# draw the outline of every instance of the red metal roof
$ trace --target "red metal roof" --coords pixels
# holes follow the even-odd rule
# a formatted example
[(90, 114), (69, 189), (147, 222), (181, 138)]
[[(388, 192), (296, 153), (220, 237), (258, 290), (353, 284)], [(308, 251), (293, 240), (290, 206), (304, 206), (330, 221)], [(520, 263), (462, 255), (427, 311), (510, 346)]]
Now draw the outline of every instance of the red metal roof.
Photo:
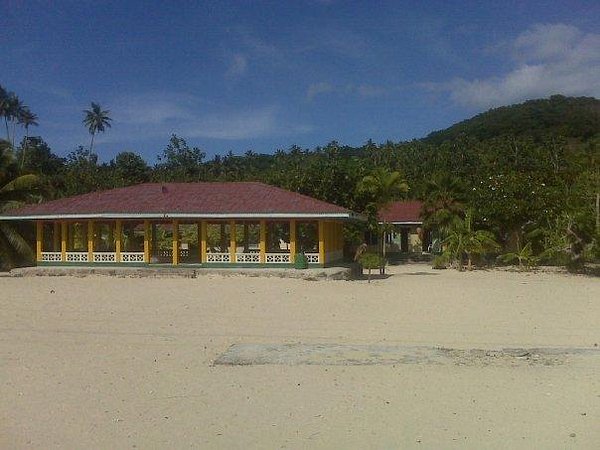
[(384, 221), (388, 223), (422, 223), (422, 220), (420, 216), (422, 206), (422, 202), (418, 201), (397, 201), (385, 208), (380, 210), (378, 214), (380, 221)]
[(37, 218), (44, 216), (66, 216), (70, 217), (96, 215), (103, 217), (131, 215), (135, 216), (139, 215), (162, 216), (191, 214), (197, 216), (206, 215), (210, 216), (244, 214), (253, 216), (262, 214), (269, 215), (275, 214), (329, 216), (344, 218), (356, 217), (355, 213), (341, 207), (300, 194), (257, 182), (200, 182), (198, 183), (150, 183), (69, 197), (34, 205), (30, 205), (5, 212), (4, 217)]

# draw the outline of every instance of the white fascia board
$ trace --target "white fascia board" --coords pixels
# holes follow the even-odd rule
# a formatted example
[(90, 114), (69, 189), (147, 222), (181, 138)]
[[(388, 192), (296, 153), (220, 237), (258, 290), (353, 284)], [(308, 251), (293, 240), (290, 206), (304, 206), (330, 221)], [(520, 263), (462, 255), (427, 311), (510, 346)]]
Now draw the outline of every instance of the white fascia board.
[(163, 213), (132, 213), (128, 214), (118, 213), (92, 213), (88, 214), (51, 214), (43, 215), (37, 214), (17, 216), (0, 216), (0, 221), (8, 220), (12, 221), (21, 220), (60, 220), (123, 219), (202, 219), (321, 219), (354, 220), (363, 221), (366, 219), (361, 215), (353, 213), (241, 213)]

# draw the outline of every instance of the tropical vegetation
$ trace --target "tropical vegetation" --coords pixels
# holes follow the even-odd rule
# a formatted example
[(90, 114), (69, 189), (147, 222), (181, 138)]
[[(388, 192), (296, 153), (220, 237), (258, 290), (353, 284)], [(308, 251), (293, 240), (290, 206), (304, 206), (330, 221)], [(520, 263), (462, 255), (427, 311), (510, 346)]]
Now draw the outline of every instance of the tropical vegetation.
[[(439, 242), (456, 265), (465, 264), (486, 260), (508, 263), (520, 261), (524, 267), (538, 264), (564, 264), (577, 270), (600, 255), (600, 100), (557, 96), (491, 110), (419, 140), (377, 143), (370, 141), (359, 147), (345, 146), (335, 141), (311, 150), (294, 145), (286, 149), (217, 154), (208, 158), (206, 150), (191, 145), (181, 136), (165, 137), (165, 149), (156, 149), (156, 162), (146, 161), (132, 149), (125, 149), (113, 159), (102, 161), (93, 151), (94, 137), (111, 127), (110, 112), (94, 102), (85, 113), (84, 123), (91, 135), (90, 148), (52, 149), (41, 136), (28, 136), (38, 118), (20, 119), (15, 111), (25, 106), (16, 95), (3, 88), (0, 92), (0, 118), (5, 124), (7, 141), (16, 143), (11, 151), (18, 164), (15, 175), (35, 174), (45, 187), (45, 198), (54, 198), (151, 181), (261, 181), (343, 206), (366, 215), (373, 234), (382, 234), (377, 226), (377, 210), (399, 197), (424, 201), (423, 217), (427, 226), (437, 230)], [(349, 248), (364, 241), (366, 225), (345, 226), (345, 237)], [(509, 255), (496, 260), (495, 255)]]

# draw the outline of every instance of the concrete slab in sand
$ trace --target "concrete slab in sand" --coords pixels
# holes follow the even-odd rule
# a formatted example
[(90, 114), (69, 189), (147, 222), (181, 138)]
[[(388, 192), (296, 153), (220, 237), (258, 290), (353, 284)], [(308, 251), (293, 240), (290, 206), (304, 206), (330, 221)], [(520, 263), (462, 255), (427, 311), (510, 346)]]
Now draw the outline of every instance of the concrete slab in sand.
[(484, 365), (514, 365), (518, 364), (533, 365), (559, 365), (564, 364), (571, 359), (579, 357), (600, 356), (600, 349), (574, 348), (512, 348), (497, 350), (469, 349), (458, 349), (431, 347), (372, 345), (326, 344), (234, 344), (213, 363), (217, 365), (265, 365), (269, 364), (290, 365), (372, 365), (418, 364)]

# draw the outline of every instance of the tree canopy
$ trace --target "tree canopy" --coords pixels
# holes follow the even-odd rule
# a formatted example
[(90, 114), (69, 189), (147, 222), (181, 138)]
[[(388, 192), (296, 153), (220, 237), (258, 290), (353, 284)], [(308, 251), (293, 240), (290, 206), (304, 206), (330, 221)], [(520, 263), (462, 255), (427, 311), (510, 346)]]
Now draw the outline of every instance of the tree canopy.
[[(451, 229), (456, 220), (465, 220), (465, 211), (470, 210), (469, 228), (489, 232), (506, 251), (517, 251), (516, 242), (523, 248), (527, 245), (538, 256), (562, 235), (566, 240), (556, 248), (574, 249), (575, 235), (586, 243), (591, 252), (597, 251), (600, 238), (600, 215), (597, 204), (600, 193), (600, 101), (592, 98), (573, 98), (557, 96), (491, 110), (419, 140), (395, 143), (390, 141), (378, 144), (370, 140), (360, 147), (345, 146), (335, 141), (312, 149), (292, 145), (286, 149), (262, 153), (250, 149), (243, 154), (228, 153), (207, 159), (205, 150), (188, 144), (183, 136), (172, 135), (163, 149), (156, 149), (157, 162), (151, 165), (132, 149), (126, 149), (109, 162), (101, 162), (82, 147), (74, 149), (63, 158), (56, 155), (40, 136), (28, 137), (25, 123), (13, 118), (10, 106), (16, 96), (2, 87), (0, 91), (0, 110), (9, 135), (14, 138), (9, 125), (23, 127), (24, 139), (14, 151), (23, 160), (21, 174), (36, 174), (46, 186), (46, 198), (54, 198), (150, 181), (260, 181), (327, 201), (374, 217), (381, 206), (397, 198), (418, 199), (424, 202), (423, 216), (427, 225), (441, 229)], [(88, 121), (92, 135), (111, 125), (108, 111), (93, 103), (89, 114), (100, 118)], [(347, 226), (347, 241), (360, 241), (363, 230)]]

